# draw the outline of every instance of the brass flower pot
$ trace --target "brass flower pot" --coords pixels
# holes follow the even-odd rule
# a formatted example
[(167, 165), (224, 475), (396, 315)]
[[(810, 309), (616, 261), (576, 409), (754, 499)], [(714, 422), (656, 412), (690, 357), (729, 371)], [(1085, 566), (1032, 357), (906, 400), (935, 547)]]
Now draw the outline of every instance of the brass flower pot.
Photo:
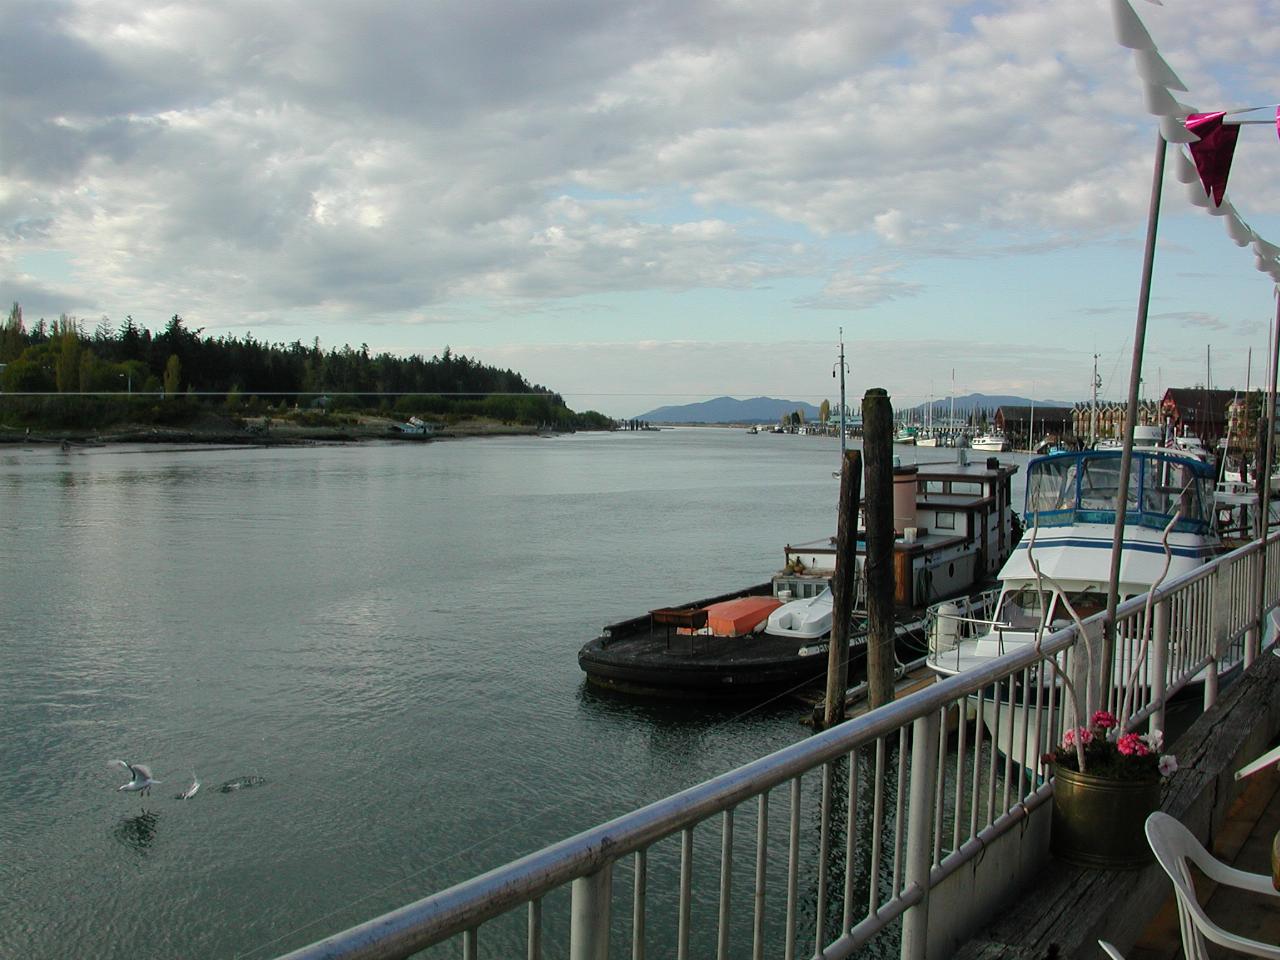
[(1058, 858), (1078, 866), (1105, 869), (1138, 869), (1149, 863), (1152, 855), (1145, 834), (1145, 822), (1149, 814), (1160, 808), (1160, 779), (1157, 773), (1148, 779), (1120, 780), (1101, 777), (1055, 766), (1051, 837), (1051, 852)]

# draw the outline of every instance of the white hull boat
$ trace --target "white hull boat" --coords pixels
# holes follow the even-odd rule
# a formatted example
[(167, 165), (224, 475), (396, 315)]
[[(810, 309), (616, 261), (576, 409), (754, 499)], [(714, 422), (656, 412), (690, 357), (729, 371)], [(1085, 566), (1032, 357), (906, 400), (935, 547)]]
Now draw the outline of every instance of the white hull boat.
[[(1113, 544), (1120, 452), (1098, 450), (1042, 456), (1028, 463), (1026, 533), (1000, 572), (1001, 592), (990, 619), (939, 617), (930, 630), (928, 664), (937, 674), (948, 676), (974, 669), (1008, 652), (1034, 645), (1037, 637), (1105, 610)], [(1127, 506), (1120, 571), (1119, 596), (1123, 599), (1147, 593), (1153, 585), (1197, 568), (1224, 550), (1216, 527), (1212, 467), (1166, 450), (1134, 450), (1133, 483), (1142, 496)], [(1024, 709), (1012, 709), (1007, 699), (998, 707), (989, 695), (983, 703), (971, 702), (1000, 751), (1033, 769), (1045, 746), (1036, 732), (1023, 730)], [(1128, 679), (1139, 664), (1136, 641), (1118, 644), (1115, 677)], [(1027, 705), (1035, 706), (1030, 697), (1040, 697), (1047, 711), (1050, 692), (1060, 701), (1062, 692), (1034, 683), (1020, 694)]]
[(827, 588), (813, 597), (791, 601), (784, 604), (769, 615), (765, 629), (769, 634), (803, 640), (818, 640), (830, 633), (832, 620), (833, 598), (831, 589)]
[(1000, 434), (985, 434), (974, 437), (970, 443), (971, 448), (978, 451), (993, 452), (1004, 452), (1010, 450), (1010, 444), (1006, 437)]

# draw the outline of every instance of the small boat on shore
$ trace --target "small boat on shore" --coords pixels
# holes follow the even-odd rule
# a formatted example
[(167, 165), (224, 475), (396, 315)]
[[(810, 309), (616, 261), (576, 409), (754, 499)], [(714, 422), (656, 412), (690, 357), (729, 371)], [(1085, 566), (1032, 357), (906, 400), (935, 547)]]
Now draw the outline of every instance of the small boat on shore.
[[(632, 694), (681, 699), (764, 697), (820, 683), (825, 679), (832, 618), (831, 581), (836, 565), (836, 540), (832, 538), (784, 547), (784, 565), (769, 581), (716, 597), (651, 610), (646, 614), (608, 625), (578, 652), (579, 664), (592, 686)], [(1010, 505), (1010, 479), (1018, 468), (991, 458), (979, 465), (961, 462), (898, 467), (894, 471), (894, 598), (898, 636), (922, 645), (926, 608), (944, 599), (964, 597), (989, 584), (1016, 544), (1020, 529)], [(866, 617), (860, 602), (866, 536), (858, 534), (853, 621), (850, 626), (851, 669), (865, 658)]]

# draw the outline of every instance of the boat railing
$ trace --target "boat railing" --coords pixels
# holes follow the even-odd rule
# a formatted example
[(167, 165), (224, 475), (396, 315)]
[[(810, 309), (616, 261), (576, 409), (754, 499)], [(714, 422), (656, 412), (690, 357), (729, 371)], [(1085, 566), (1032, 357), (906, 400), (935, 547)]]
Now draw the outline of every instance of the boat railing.
[[(949, 883), (981, 888), (999, 902), (1017, 879), (990, 854), (995, 844), (1047, 843), (1045, 831), (1021, 829), (1052, 794), (1053, 783), (1037, 759), (1078, 717), (1063, 684), (1042, 682), (1050, 659), (1131, 725), (1143, 722), (1162, 729), (1164, 700), (1196, 676), (1204, 677), (1206, 706), (1215, 699), (1223, 663), (1257, 656), (1262, 625), (1280, 597), (1279, 532), (1265, 544), (1257, 540), (1118, 608), (1116, 633), (1148, 652), (1142, 662), (1122, 663), (1113, 686), (1103, 691), (1087, 651), (1102, 645), (1081, 643), (1074, 625), (1044, 636), (1040, 645), (1020, 648), (761, 758), (288, 955), (292, 958), (403, 958), (450, 940), (449, 956), (479, 957), (482, 944), (489, 955), (607, 960), (610, 956), (845, 957), (876, 939), (876, 951), (913, 959), (947, 955), (986, 920), (969, 895), (945, 898), (950, 907), (930, 912), (930, 895)], [(1020, 742), (997, 751), (986, 730), (1019, 731)], [(1091, 637), (1100, 636), (1105, 612), (1083, 623)], [(1048, 850), (1021, 852), (1024, 861)]]
[(928, 661), (935, 664), (943, 657), (957, 652), (962, 641), (971, 640), (997, 627), (1008, 626), (992, 618), (1000, 592), (999, 588), (992, 588), (972, 596), (942, 602), (930, 605), (925, 616), (925, 632), (928, 642)]

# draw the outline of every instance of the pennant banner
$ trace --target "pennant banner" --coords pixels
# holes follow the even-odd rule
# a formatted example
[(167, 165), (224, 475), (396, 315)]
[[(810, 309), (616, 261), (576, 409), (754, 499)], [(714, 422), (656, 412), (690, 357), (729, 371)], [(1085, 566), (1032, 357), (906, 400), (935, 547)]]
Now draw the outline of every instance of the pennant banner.
[(1186, 128), (1201, 139), (1188, 145), (1205, 192), (1211, 196), (1215, 205), (1221, 205), (1223, 199), (1240, 127), (1236, 124), (1223, 125), (1224, 112), (1202, 114), (1198, 113), (1189, 114), (1185, 122)]

